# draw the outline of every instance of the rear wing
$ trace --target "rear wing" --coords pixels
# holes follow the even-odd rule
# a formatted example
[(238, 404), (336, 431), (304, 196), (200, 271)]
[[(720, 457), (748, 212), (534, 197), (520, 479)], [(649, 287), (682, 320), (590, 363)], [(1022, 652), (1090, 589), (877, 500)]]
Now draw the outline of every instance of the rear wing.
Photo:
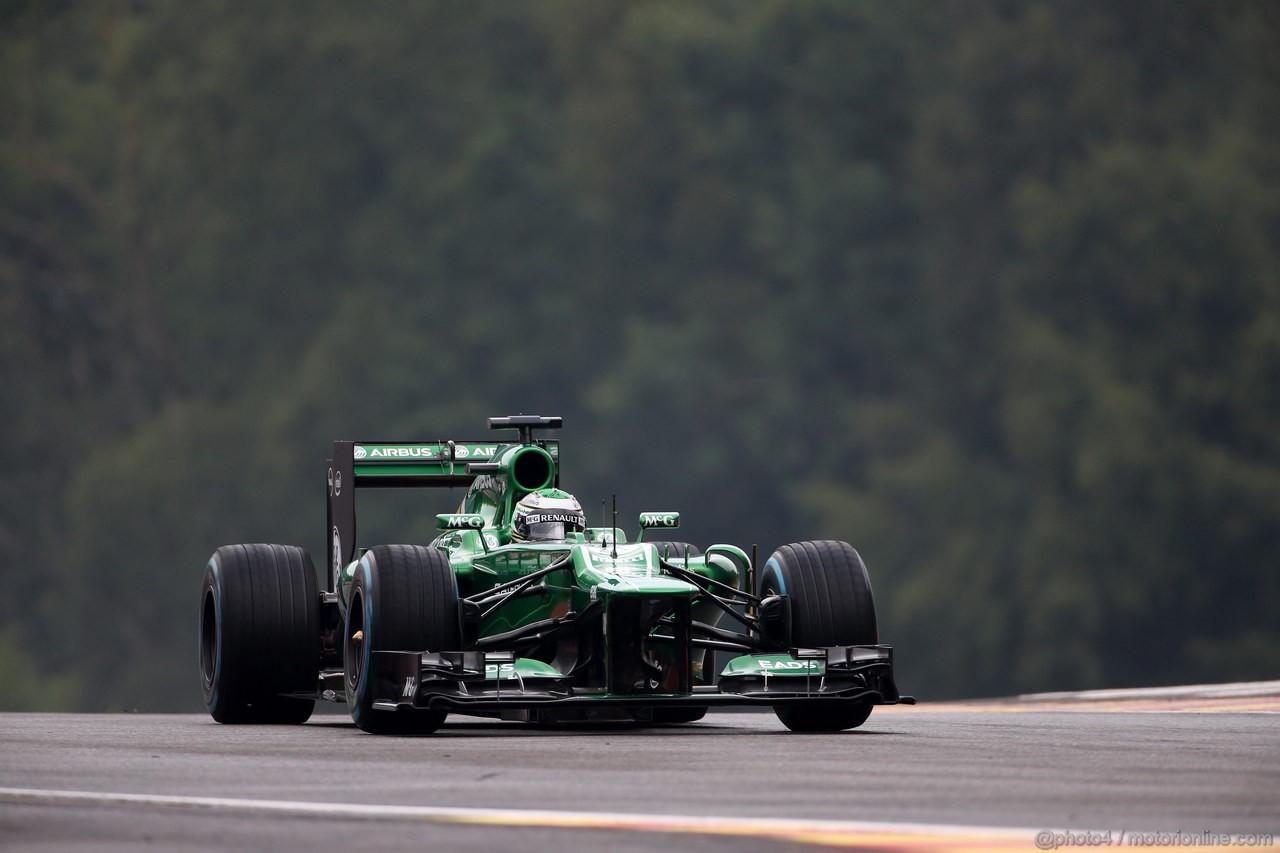
[[(355, 487), (448, 487), (469, 486), (478, 474), (468, 468), (471, 463), (489, 462), (509, 443), (443, 440), (432, 442), (399, 443), (395, 442), (334, 442), (334, 460), (344, 460), (348, 454), (352, 462), (352, 475)], [(558, 460), (558, 441), (544, 440), (536, 442)]]
[[(331, 459), (327, 460), (327, 510), (329, 590), (336, 591), (338, 575), (354, 558), (356, 547), (356, 490), (363, 488), (469, 487), (513, 441), (465, 441), (444, 439), (435, 441), (403, 442), (377, 441), (334, 441)], [(557, 485), (559, 468), (559, 441), (532, 438), (532, 428), (559, 428), (559, 418), (541, 418), (536, 415), (488, 419), (492, 429), (519, 429), (521, 444), (536, 444), (552, 457)]]

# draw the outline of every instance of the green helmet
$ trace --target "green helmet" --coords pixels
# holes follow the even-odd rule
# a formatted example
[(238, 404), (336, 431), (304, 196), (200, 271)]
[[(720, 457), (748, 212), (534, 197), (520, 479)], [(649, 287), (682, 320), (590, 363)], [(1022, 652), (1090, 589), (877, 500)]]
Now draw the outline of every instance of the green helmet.
[(535, 541), (563, 541), (570, 532), (582, 532), (585, 528), (585, 516), (578, 501), (569, 493), (553, 488), (545, 488), (530, 493), (517, 502), (511, 522), (512, 542)]

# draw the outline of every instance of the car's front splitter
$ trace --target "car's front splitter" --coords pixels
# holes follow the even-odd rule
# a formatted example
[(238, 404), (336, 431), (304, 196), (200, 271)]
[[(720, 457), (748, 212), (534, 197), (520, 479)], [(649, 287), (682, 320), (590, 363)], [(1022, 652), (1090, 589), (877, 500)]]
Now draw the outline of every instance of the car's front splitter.
[(569, 678), (536, 661), (527, 666), (507, 653), (463, 652), (430, 653), (400, 652), (374, 652), (371, 663), (376, 687), (374, 708), (382, 711), (434, 709), (477, 714), (497, 714), (517, 710), (632, 709), (694, 707), (773, 706), (821, 701), (878, 704), (914, 704), (914, 698), (900, 696), (893, 678), (891, 650), (883, 646), (869, 647), (834, 647), (816, 650), (792, 650), (791, 659), (816, 661), (821, 654), (822, 673), (747, 668), (739, 674), (722, 676), (719, 685), (698, 686), (690, 693), (675, 694), (656, 692), (615, 694), (571, 684)]

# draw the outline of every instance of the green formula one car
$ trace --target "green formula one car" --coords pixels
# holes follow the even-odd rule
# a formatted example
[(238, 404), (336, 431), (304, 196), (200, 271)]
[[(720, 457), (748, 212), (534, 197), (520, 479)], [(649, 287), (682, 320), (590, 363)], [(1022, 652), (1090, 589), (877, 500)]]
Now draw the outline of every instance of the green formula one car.
[[(661, 723), (693, 722), (716, 706), (768, 706), (794, 731), (837, 731), (862, 725), (876, 704), (912, 703), (894, 685), (891, 647), (880, 645), (868, 572), (856, 550), (843, 541), (809, 541), (781, 546), (761, 565), (736, 545), (716, 544), (702, 552), (689, 544), (644, 538), (679, 526), (677, 512), (642, 512), (636, 542), (628, 542), (613, 516), (612, 526), (589, 527), (578, 501), (559, 488), (559, 443), (537, 434), (561, 426), (561, 419), (526, 415), (489, 419), (489, 427), (518, 434), (508, 441), (335, 442), (327, 473), (329, 564), (327, 588), (320, 591), (311, 557), (299, 547), (258, 543), (218, 547), (207, 564), (201, 593), (200, 662), (205, 702), (215, 720), (226, 723), (298, 723), (307, 720), (319, 699), (346, 703), (358, 727), (372, 733), (430, 733), (452, 712), (533, 722), (616, 720)], [(441, 534), (429, 545), (356, 546), (356, 492), (371, 487), (464, 487), (467, 491), (457, 512), (436, 516)], [(710, 671), (711, 649), (735, 654), (718, 674)]]

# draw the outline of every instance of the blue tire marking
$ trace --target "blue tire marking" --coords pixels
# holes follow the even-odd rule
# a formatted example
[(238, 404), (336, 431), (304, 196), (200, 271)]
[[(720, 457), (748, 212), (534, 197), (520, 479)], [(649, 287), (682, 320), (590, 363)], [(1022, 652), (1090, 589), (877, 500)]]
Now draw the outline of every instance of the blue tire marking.
[(766, 569), (772, 569), (778, 583), (778, 593), (784, 595), (786, 594), (785, 580), (778, 563), (775, 558), (771, 557), (766, 563)]

